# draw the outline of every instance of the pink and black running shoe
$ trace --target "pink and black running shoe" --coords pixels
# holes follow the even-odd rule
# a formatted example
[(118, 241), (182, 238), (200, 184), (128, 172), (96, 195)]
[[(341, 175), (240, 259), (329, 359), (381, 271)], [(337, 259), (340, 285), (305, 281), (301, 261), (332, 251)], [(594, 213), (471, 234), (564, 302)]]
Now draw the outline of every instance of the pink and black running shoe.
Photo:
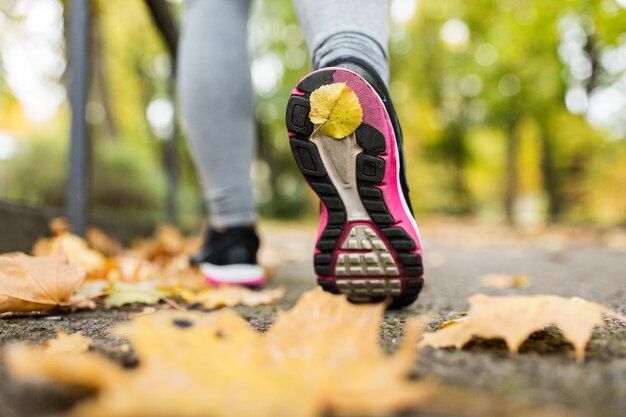
[[(365, 63), (352, 61), (312, 72), (302, 79), (293, 90), (287, 106), (286, 121), (291, 148), (297, 165), (308, 183), (321, 200), (321, 218), (314, 258), (314, 266), (318, 282), (326, 291), (346, 294), (352, 302), (377, 302), (391, 299), (391, 307), (401, 307), (413, 304), (423, 285), (422, 251), (418, 229), (411, 210), (404, 168), (401, 130), (387, 90), (382, 81)], [(362, 123), (355, 132), (340, 141), (326, 136), (309, 119), (311, 93), (322, 85), (343, 82), (356, 93), (363, 111)]]

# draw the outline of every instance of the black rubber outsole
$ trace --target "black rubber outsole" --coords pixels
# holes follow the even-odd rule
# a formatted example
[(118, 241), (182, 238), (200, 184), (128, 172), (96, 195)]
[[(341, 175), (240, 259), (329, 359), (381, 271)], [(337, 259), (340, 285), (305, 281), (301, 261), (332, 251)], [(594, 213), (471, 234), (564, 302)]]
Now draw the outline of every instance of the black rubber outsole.
[[(331, 266), (334, 252), (345, 227), (347, 219), (345, 207), (325, 168), (317, 148), (309, 139), (315, 127), (308, 117), (310, 110), (309, 97), (314, 90), (324, 85), (333, 83), (334, 69), (329, 69), (310, 74), (299, 83), (297, 87), (304, 95), (292, 95), (288, 102), (286, 116), (287, 129), (291, 132), (290, 146), (297, 165), (308, 183), (325, 205), (328, 215), (327, 224), (318, 241), (316, 246), (319, 251), (314, 258), (314, 268), (318, 278), (318, 284), (326, 291), (337, 294), (341, 293), (333, 279), (323, 279), (332, 275)], [(370, 125), (362, 124), (356, 130), (357, 144), (365, 150), (357, 155), (357, 183), (359, 196), (372, 221), (393, 247), (402, 266), (401, 274), (403, 287), (400, 295), (392, 297), (390, 308), (399, 308), (412, 304), (417, 298), (423, 286), (423, 269), (421, 255), (409, 252), (416, 248), (415, 241), (400, 227), (395, 227), (395, 220), (387, 208), (380, 189), (376, 187), (384, 180), (385, 160), (378, 156), (387, 151), (385, 139), (382, 133)], [(384, 301), (387, 297), (371, 296), (368, 302)]]

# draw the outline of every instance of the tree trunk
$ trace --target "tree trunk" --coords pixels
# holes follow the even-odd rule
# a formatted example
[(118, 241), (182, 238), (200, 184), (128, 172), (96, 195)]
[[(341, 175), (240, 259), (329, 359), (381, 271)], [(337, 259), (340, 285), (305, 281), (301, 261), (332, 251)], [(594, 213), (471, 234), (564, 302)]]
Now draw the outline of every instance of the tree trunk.
[(507, 223), (512, 226), (515, 225), (515, 215), (514, 208), (518, 193), (518, 165), (519, 143), (519, 139), (517, 135), (517, 118), (514, 112), (511, 116), (508, 126), (506, 142), (506, 156), (504, 202), (504, 209)]
[(456, 126), (451, 128), (451, 135), (450, 139), (452, 144), (452, 152), (451, 157), (454, 168), (454, 183), (453, 187), (458, 213), (464, 215), (470, 214), (472, 211), (470, 193), (468, 189), (465, 177), (465, 170), (467, 154), (467, 150), (465, 147), (465, 138), (461, 128)]
[(102, 38), (102, 32), (98, 14), (95, 10), (92, 16), (90, 67), (92, 72), (91, 76), (93, 81), (91, 88), (93, 97), (99, 101), (102, 106), (104, 113), (104, 118), (103, 123), (107, 136), (112, 139), (116, 139), (118, 135), (118, 130), (115, 121), (111, 103), (107, 78), (105, 68)]
[(540, 132), (540, 136), (542, 144), (542, 149), (541, 168), (542, 172), (544, 189), (548, 198), (548, 218), (551, 223), (557, 222), (559, 220), (561, 212), (561, 202), (559, 197), (554, 159), (554, 154), (553, 143), (544, 120), (539, 120)]

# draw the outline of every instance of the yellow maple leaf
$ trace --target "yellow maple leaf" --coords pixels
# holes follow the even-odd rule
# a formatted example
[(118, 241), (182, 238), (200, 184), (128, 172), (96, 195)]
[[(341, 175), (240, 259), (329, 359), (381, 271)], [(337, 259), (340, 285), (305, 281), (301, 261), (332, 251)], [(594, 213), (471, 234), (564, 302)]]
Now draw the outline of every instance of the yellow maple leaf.
[(0, 256), (0, 312), (21, 312), (49, 310), (60, 305), (65, 305), (69, 298), (84, 280), (85, 272), (73, 264), (69, 263), (64, 253), (57, 252), (45, 257), (35, 257), (20, 253), (5, 254)]
[(475, 336), (486, 338), (502, 338), (511, 352), (517, 352), (522, 343), (533, 333), (554, 324), (561, 329), (565, 338), (573, 344), (577, 361), (584, 361), (586, 346), (590, 339), (594, 328), (604, 324), (603, 315), (609, 315), (622, 319), (601, 305), (577, 297), (567, 298), (551, 295), (517, 296), (490, 296), (478, 294), (469, 298), (470, 308), (466, 317), (446, 326), (442, 326), (441, 330), (425, 334), (420, 344), (422, 346), (461, 348)]
[(310, 98), (310, 109), (309, 118), (313, 123), (321, 126), (321, 132), (326, 135), (336, 139), (341, 139), (349, 135), (355, 131), (362, 122), (363, 112), (358, 98), (356, 94), (349, 86), (344, 83), (334, 83), (321, 86), (312, 92)]
[(98, 392), (75, 407), (70, 415), (88, 417), (154, 416), (303, 417), (321, 416), (325, 413), (382, 414), (413, 407), (425, 401), (432, 393), (431, 385), (409, 380), (408, 376), (416, 354), (414, 347), (422, 324), (408, 320), (404, 341), (393, 355), (387, 355), (379, 344), (380, 325), (384, 310), (384, 305), (351, 305), (345, 298), (315, 290), (303, 295), (292, 310), (279, 313), (276, 323), (264, 334), (254, 331), (244, 319), (231, 309), (210, 313), (161, 311), (156, 314), (137, 316), (124, 328), (140, 361), (136, 368), (128, 370), (91, 352), (75, 354), (41, 355), (41, 348), (15, 344), (6, 350), (6, 364), (12, 376), (92, 387)]

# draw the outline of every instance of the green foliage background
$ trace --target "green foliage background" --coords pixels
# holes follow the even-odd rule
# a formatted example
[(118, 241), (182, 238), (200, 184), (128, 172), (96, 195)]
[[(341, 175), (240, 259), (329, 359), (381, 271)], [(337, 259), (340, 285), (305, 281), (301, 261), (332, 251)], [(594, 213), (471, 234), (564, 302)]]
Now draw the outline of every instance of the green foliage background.
[[(564, 105), (567, 91), (578, 87), (588, 95), (626, 79), (625, 72), (609, 72), (603, 64), (604, 52), (626, 46), (626, 9), (613, 0), (474, 0), (420, 0), (413, 18), (393, 22), (390, 41), (392, 80), (390, 87), (403, 126), (413, 204), (419, 214), (471, 215), (512, 223), (555, 221), (609, 225), (626, 224), (626, 197), (623, 184), (626, 179), (626, 119), (601, 129), (593, 126), (583, 114), (574, 114)], [(146, 122), (146, 107), (155, 98), (168, 96), (169, 59), (142, 1), (107, 0), (95, 2), (92, 102), (104, 109), (105, 117), (91, 124), (94, 142), (94, 209), (111, 211), (144, 210), (158, 219), (163, 210), (164, 180), (161, 159), (163, 143)], [(260, 151), (253, 170), (261, 214), (270, 217), (316, 216), (318, 204), (301, 179), (292, 160), (284, 128), (284, 107), (293, 85), (310, 69), (307, 52), (289, 0), (256, 0), (250, 22), (250, 53), (253, 64), (270, 56), (280, 58), (278, 84), (270, 91), (258, 91), (257, 112)], [(50, 205), (63, 204), (68, 111), (65, 105), (51, 123), (29, 130), (31, 138), (13, 160), (0, 163), (0, 196)], [(191, 224), (202, 216), (202, 198), (183, 142), (178, 153), (183, 168), (178, 203), (183, 219)], [(592, 69), (583, 77), (565, 60), (563, 51), (568, 32), (578, 34), (582, 55)], [(15, 115), (18, 103), (0, 76), (0, 112)], [(10, 131), (14, 121), (0, 118), (0, 130)], [(45, 175), (28, 175), (30, 166), (44, 167)], [(4, 1), (3, 10), (11, 19), (11, 3)], [(181, 3), (172, 3), (173, 12), (180, 17)]]

